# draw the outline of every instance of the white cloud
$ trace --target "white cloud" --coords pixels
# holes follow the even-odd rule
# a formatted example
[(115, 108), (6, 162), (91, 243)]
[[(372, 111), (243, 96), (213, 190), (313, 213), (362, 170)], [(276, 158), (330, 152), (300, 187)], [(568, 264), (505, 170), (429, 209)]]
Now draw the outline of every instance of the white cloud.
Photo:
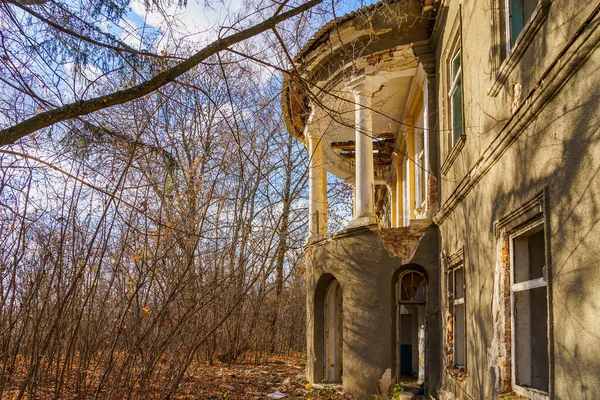
[[(84, 78), (89, 81), (93, 81), (102, 76), (103, 74), (102, 70), (90, 64), (85, 65), (78, 68), (78, 72), (83, 75)], [(66, 71), (69, 76), (72, 76), (75, 72), (75, 65), (71, 62), (69, 62), (64, 65)]]
[(130, 4), (133, 12), (148, 25), (165, 33), (167, 40), (179, 43), (182, 39), (190, 43), (205, 42), (213, 40), (217, 37), (218, 29), (229, 22), (233, 15), (240, 11), (241, 5), (241, 0), (225, 0), (221, 3), (212, 3), (212, 8), (206, 7), (195, 0), (190, 0), (185, 7), (179, 7), (175, 1), (170, 5), (163, 7), (159, 10), (155, 8), (146, 9), (143, 0), (134, 0)]
[(73, 101), (81, 96), (84, 98), (89, 98), (95, 95), (95, 90), (101, 86), (101, 82), (105, 82), (107, 77), (100, 68), (88, 64), (81, 66), (76, 66), (71, 61), (63, 65), (65, 74), (59, 86), (61, 87), (61, 102), (69, 102)]

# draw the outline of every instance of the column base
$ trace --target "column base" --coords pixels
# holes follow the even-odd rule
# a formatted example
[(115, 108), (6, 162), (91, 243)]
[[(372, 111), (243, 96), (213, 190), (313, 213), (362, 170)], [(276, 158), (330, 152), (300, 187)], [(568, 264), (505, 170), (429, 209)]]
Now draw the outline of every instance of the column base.
[(378, 224), (378, 220), (376, 216), (374, 215), (370, 215), (372, 216), (366, 216), (358, 217), (349, 222), (348, 228), (354, 228), (363, 226), (367, 226), (371, 225)]

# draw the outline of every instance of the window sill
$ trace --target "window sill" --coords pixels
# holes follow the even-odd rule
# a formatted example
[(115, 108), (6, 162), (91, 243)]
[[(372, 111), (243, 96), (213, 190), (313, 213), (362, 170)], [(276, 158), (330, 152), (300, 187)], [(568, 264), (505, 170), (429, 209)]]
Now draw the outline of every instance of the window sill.
[(457, 141), (453, 146), (450, 152), (446, 158), (440, 169), (442, 174), (445, 175), (449, 170), (453, 164), (458, 155), (461, 151), (465, 144), (466, 140), (466, 134), (462, 134)]
[(538, 4), (533, 14), (524, 27), (511, 50), (500, 66), (495, 79), (494, 83), (488, 92), (489, 96), (494, 97), (498, 94), (502, 86), (504, 85), (510, 74), (514, 69), (537, 34), (547, 17), (551, 0), (539, 0)]
[(514, 384), (513, 387), (514, 392), (518, 395), (532, 400), (548, 400), (549, 396), (547, 392), (531, 388), (521, 386)]

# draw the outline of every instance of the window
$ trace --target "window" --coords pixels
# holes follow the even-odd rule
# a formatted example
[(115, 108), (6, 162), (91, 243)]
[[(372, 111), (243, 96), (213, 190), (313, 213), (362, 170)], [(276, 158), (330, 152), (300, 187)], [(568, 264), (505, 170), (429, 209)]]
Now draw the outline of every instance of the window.
[[(426, 191), (425, 154), (424, 132), (422, 128), (415, 128), (415, 142), (414, 146), (416, 166), (415, 167), (415, 209), (421, 209), (425, 200)], [(421, 122), (417, 122), (417, 126), (422, 126), (422, 117)]]
[(546, 20), (552, 0), (498, 0), (499, 13), (493, 11), (492, 28), (496, 33), (492, 37), (493, 47), (492, 67), (495, 71), (496, 78), (488, 93), (492, 97), (497, 95), (513, 70), (517, 66)]
[(509, 52), (514, 46), (519, 35), (534, 13), (538, 4), (538, 0), (505, 0), (506, 14), (509, 18), (506, 18), (507, 46), (507, 52)]
[(410, 221), (411, 217), (411, 204), (410, 199), (411, 195), (410, 190), (410, 173), (409, 175), (410, 168), (410, 164), (411, 160), (409, 158), (405, 158), (402, 170), (403, 176), (403, 193), (402, 197), (403, 205), (403, 226), (409, 226)]
[(463, 118), (462, 113), (463, 109), (462, 96), (462, 79), (461, 56), (461, 51), (458, 47), (454, 52), (450, 60), (450, 90), (448, 95), (450, 102), (451, 117), (452, 139), (452, 145), (456, 144), (463, 133)]
[(443, 104), (443, 126), (447, 133), (442, 142), (442, 152), (445, 153), (445, 158), (440, 168), (440, 172), (444, 175), (447, 174), (465, 145), (466, 139), (466, 133), (464, 128), (463, 113), (463, 90), (461, 35), (461, 30), (462, 8), (459, 3), (459, 10), (452, 24), (449, 32), (447, 45), (443, 49), (443, 90), (446, 91), (447, 97)]
[(448, 292), (450, 312), (452, 317), (452, 356), (451, 367), (466, 367), (466, 321), (465, 298), (465, 283), (464, 264), (461, 263), (448, 271)]
[(549, 399), (550, 377), (549, 371), (551, 335), (549, 310), (551, 289), (549, 277), (551, 261), (547, 250), (549, 241), (545, 234), (546, 208), (548, 194), (546, 188), (495, 222), (495, 233), (499, 240), (497, 264), (495, 273), (501, 290), (494, 294), (494, 321), (498, 355), (496, 362), (500, 379), (504, 383), (501, 389), (502, 393), (514, 392), (518, 395), (533, 400), (545, 400)]
[(548, 320), (547, 281), (546, 255), (543, 219), (533, 223), (511, 235), (511, 283), (512, 337), (512, 379), (514, 391), (523, 396), (539, 398), (539, 394), (547, 394), (549, 387)]

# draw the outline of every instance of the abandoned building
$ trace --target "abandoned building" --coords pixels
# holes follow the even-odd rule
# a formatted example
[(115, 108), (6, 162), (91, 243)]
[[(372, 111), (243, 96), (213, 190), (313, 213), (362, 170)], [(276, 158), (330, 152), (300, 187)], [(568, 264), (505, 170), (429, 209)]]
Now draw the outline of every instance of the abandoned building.
[[(307, 266), (307, 378), (312, 382), (336, 382), (356, 398), (367, 398), (390, 391), (395, 382), (410, 379), (422, 383), (429, 399), (600, 399), (600, 178), (600, 89), (600, 1), (574, 2), (567, 0), (388, 0), (352, 12), (325, 24), (296, 56), (294, 67), (285, 78), (282, 102), (288, 132), (304, 144), (309, 153), (309, 235), (305, 250)], [(328, 173), (348, 182), (354, 189), (353, 218), (346, 230), (328, 233)]]

